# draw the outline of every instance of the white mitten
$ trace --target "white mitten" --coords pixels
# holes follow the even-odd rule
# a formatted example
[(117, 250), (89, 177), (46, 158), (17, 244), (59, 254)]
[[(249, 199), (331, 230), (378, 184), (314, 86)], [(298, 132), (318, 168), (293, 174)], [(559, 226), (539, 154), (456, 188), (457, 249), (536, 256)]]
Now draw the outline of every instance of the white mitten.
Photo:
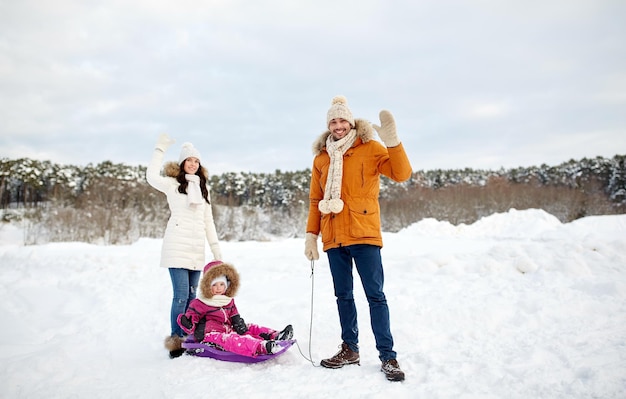
[(373, 124), (374, 129), (377, 131), (379, 136), (387, 147), (394, 147), (399, 145), (400, 141), (397, 135), (395, 121), (392, 114), (388, 110), (383, 110), (379, 112), (379, 117), (381, 122), (381, 126)]
[(221, 260), (223, 259), (219, 243), (212, 243), (214, 244), (209, 244), (210, 246), (210, 248), (214, 258), (214, 260)]
[(173, 144), (175, 143), (175, 140), (171, 139), (166, 133), (163, 133), (159, 135), (155, 148), (160, 150), (164, 152)]
[(306, 233), (305, 240), (305, 249), (304, 254), (308, 260), (319, 260), (319, 255), (317, 247), (317, 241), (318, 235), (310, 233)]

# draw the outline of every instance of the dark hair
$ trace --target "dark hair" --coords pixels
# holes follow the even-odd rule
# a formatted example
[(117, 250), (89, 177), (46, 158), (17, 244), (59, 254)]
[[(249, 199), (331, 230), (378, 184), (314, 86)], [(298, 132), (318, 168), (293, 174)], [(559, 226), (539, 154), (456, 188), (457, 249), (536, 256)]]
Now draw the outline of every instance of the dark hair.
[[(185, 176), (187, 174), (184, 170), (184, 160), (179, 166), (179, 172), (176, 179), (179, 183), (178, 192), (183, 194), (187, 194), (188, 183)], [(198, 169), (195, 174), (199, 176), (200, 182), (200, 187), (203, 197), (208, 204), (211, 204), (208, 198), (207, 179), (203, 172), (203, 168), (200, 164)]]

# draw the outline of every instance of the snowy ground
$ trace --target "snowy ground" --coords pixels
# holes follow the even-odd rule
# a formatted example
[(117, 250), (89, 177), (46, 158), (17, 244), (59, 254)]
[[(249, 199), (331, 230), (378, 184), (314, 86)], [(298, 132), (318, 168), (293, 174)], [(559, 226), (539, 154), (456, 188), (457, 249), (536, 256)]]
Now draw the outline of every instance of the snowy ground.
[[(403, 383), (388, 383), (380, 371), (361, 286), (356, 287), (361, 335), (361, 365), (331, 371), (308, 362), (295, 346), (282, 356), (260, 364), (246, 365), (189, 356), (169, 360), (162, 341), (169, 332), (170, 281), (167, 271), (158, 267), (160, 240), (143, 239), (130, 246), (98, 246), (79, 243), (62, 243), (22, 247), (20, 232), (8, 226), (0, 228), (0, 314), (3, 324), (0, 343), (0, 398), (322, 398), (623, 398), (626, 391), (626, 215), (591, 217), (565, 224), (540, 210), (513, 211), (490, 216), (472, 225), (456, 226), (428, 219), (395, 234), (386, 234), (383, 252), (386, 274), (386, 287), (398, 359), (407, 376)], [(310, 349), (315, 364), (338, 351), (340, 333), (326, 256), (316, 262), (313, 280), (309, 263), (303, 256), (303, 240), (285, 239), (268, 242), (222, 242), (224, 255), (239, 268), (243, 283), (237, 300), (244, 319), (277, 328), (293, 323), (301, 350), (307, 357)], [(312, 289), (314, 310), (311, 336), (310, 327)]]

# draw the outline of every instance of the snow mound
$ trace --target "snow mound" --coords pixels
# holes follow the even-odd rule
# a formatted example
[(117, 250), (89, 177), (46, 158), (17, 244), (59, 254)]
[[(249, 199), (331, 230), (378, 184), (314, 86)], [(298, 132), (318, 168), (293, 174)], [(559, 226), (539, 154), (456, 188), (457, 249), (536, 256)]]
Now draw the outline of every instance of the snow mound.
[(438, 221), (432, 218), (424, 219), (400, 231), (400, 234), (434, 237), (484, 237), (504, 239), (511, 238), (529, 238), (538, 237), (545, 233), (559, 228), (562, 224), (556, 217), (540, 209), (534, 209), (520, 210), (512, 209), (505, 213), (493, 214), (483, 218), (470, 225), (462, 224), (455, 226), (445, 221)]

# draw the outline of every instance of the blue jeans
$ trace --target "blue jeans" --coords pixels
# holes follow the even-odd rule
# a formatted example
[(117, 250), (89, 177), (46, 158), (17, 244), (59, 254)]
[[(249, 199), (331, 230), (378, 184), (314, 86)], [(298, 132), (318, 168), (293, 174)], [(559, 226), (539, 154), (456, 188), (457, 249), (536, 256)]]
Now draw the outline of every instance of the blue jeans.
[(393, 339), (390, 329), (390, 322), (389, 311), (385, 295), (383, 291), (384, 276), (380, 251), (380, 247), (364, 244), (358, 244), (349, 246), (331, 249), (327, 251), (334, 287), (342, 333), (342, 340), (354, 351), (358, 352), (358, 334), (357, 313), (353, 293), (353, 276), (352, 272), (353, 260), (359, 274), (369, 306), (371, 326), (376, 342), (376, 347), (379, 352), (379, 360), (384, 361), (396, 358), (396, 354), (393, 350)]
[(177, 322), (178, 314), (185, 313), (190, 303), (196, 296), (196, 292), (201, 273), (200, 271), (177, 268), (169, 268), (169, 271), (172, 283), (173, 291), (173, 295), (170, 318), (171, 324), (171, 334), (172, 336), (176, 335), (180, 337), (186, 335), (180, 327)]

